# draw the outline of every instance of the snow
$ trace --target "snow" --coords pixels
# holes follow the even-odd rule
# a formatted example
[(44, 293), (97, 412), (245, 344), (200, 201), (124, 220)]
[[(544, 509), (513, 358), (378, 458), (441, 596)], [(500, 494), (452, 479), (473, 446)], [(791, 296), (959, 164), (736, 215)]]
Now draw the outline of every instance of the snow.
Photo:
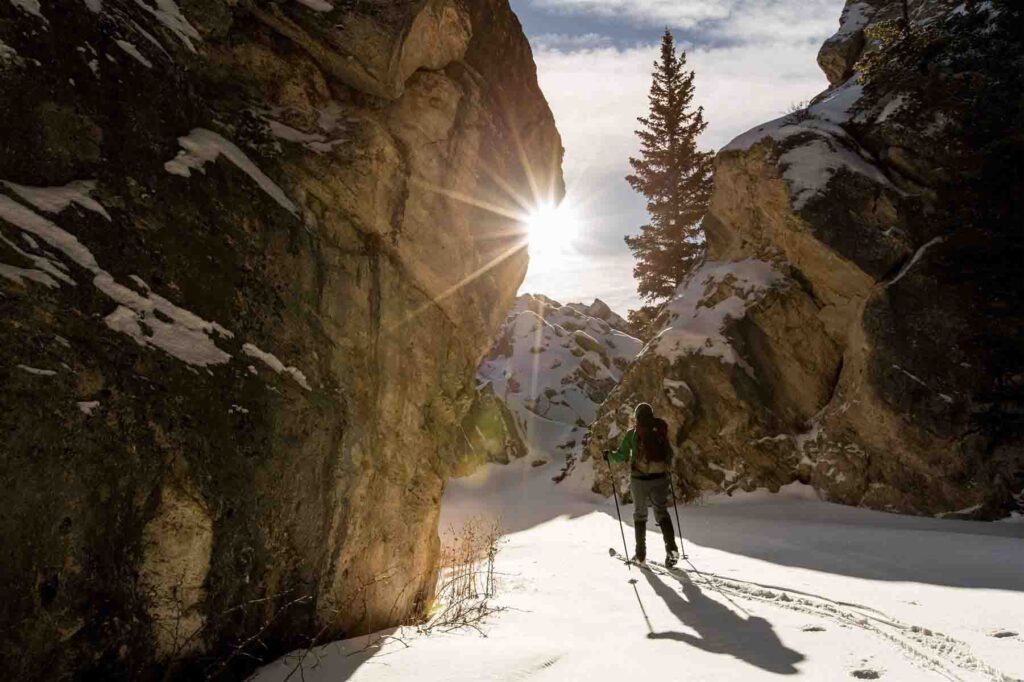
[[(56, 280), (75, 286), (74, 280), (69, 277), (63, 269), (61, 264), (43, 256), (32, 254), (21, 249), (16, 244), (0, 234), (0, 240), (21, 257), (31, 261), (36, 265), (38, 269), (25, 270), (21, 268), (14, 268), (21, 275), (48, 286), (60, 286)], [(38, 243), (25, 233), (21, 233), (27, 238), (26, 242), (35, 250), (40, 250)]]
[[(144, 296), (115, 281), (112, 275), (100, 267), (92, 253), (76, 237), (35, 212), (0, 194), (0, 218), (37, 237), (92, 274), (94, 286), (119, 306), (103, 320), (108, 327), (129, 336), (141, 345), (157, 347), (185, 363), (201, 366), (225, 363), (232, 357), (215, 345), (212, 333), (229, 339), (232, 334), (215, 322), (210, 322), (150, 291)], [(28, 195), (38, 197), (52, 196), (46, 190), (54, 188), (29, 188)], [(59, 273), (61, 279), (69, 280), (68, 276), (61, 272), (52, 261), (47, 272), (52, 275)], [(28, 255), (38, 262), (49, 260)]]
[(33, 187), (21, 185), (7, 181), (0, 181), (0, 184), (9, 189), (39, 210), (53, 214), (60, 213), (73, 203), (101, 215), (109, 221), (111, 217), (104, 207), (89, 195), (96, 189), (96, 180), (80, 180), (56, 187)]
[(189, 178), (193, 169), (202, 172), (206, 163), (214, 161), (222, 155), (253, 179), (261, 189), (280, 205), (294, 215), (298, 214), (297, 208), (280, 187), (267, 176), (234, 144), (215, 132), (201, 128), (195, 128), (187, 135), (177, 139), (182, 149), (175, 158), (165, 163), (167, 172)]
[(877, 117), (876, 121), (880, 123), (884, 122), (902, 108), (906, 106), (910, 103), (910, 96), (905, 93), (898, 93), (887, 102)]
[(16, 50), (0, 40), (0, 66), (6, 63), (17, 64), (21, 63), (21, 59)]
[(99, 401), (80, 401), (76, 403), (80, 411), (87, 416), (92, 416), (94, 411), (99, 407), (100, 403)]
[[(616, 682), (627, 679), (764, 680), (791, 673), (813, 680), (836, 680), (877, 675), (886, 680), (992, 680), (1024, 677), (1020, 632), (1024, 631), (1024, 526), (898, 516), (820, 502), (810, 488), (794, 483), (775, 495), (762, 491), (710, 498), (709, 504), (679, 509), (688, 559), (680, 572), (629, 569), (607, 551), (624, 552), (613, 501), (589, 494), (583, 481), (550, 482), (560, 462), (534, 468), (522, 459), (506, 466), (490, 465), (470, 477), (449, 483), (444, 496), (440, 527), (456, 526), (475, 515), (499, 518), (509, 535), (496, 558), (500, 585), (495, 605), (504, 609), (476, 629), (429, 635), (407, 627), (320, 646), (306, 658), (300, 674), (295, 668), (303, 651), (268, 664), (251, 678), (260, 682), (280, 682), (289, 677), (314, 682), (464, 681), (509, 680)], [(647, 542), (652, 559), (661, 560), (660, 537), (650, 522)], [(628, 547), (632, 550), (632, 506), (622, 508)]]
[(770, 121), (742, 134), (723, 147), (721, 152), (744, 151), (765, 140), (781, 143), (801, 137), (779, 157), (778, 162), (783, 171), (783, 176), (790, 188), (791, 204), (794, 210), (801, 210), (811, 198), (821, 193), (840, 169), (861, 175), (895, 192), (899, 191), (859, 145), (841, 126), (856, 118), (855, 108), (864, 91), (855, 77), (826, 92), (805, 110)]
[(854, 172), (870, 178), (877, 183), (895, 189), (887, 177), (874, 165), (866, 160), (857, 153), (828, 137), (821, 137), (806, 142), (793, 148), (781, 155), (778, 163), (784, 168), (783, 177), (790, 187), (791, 205), (794, 210), (801, 210), (811, 198), (821, 193), (827, 186), (835, 174), (841, 170)]
[(267, 122), (273, 135), (284, 140), (302, 145), (318, 154), (329, 153), (334, 147), (347, 142), (347, 138), (328, 139), (325, 135), (318, 133), (308, 133), (291, 127), (279, 121), (267, 118)]
[(88, 9), (93, 12), (98, 14), (102, 12), (102, 0), (83, 0)]
[(849, 122), (854, 116), (854, 109), (863, 94), (863, 86), (859, 83), (857, 78), (850, 78), (849, 80), (829, 91), (811, 104), (807, 109), (812, 121), (823, 121), (837, 126)]
[(842, 12), (840, 20), (840, 28), (828, 41), (849, 37), (866, 26), (873, 12), (872, 8), (868, 3), (862, 2), (854, 2), (846, 5)]
[(151, 6), (144, 0), (135, 0), (136, 4), (149, 13), (166, 28), (179, 38), (189, 51), (196, 52), (192, 40), (200, 41), (200, 36), (198, 32), (183, 15), (174, 0), (154, 0), (155, 7)]
[(333, 5), (325, 0), (296, 0), (297, 2), (314, 11), (321, 12), (328, 12), (334, 9)]
[(23, 285), (26, 279), (42, 284), (50, 288), (56, 288), (60, 286), (54, 279), (44, 272), (39, 270), (33, 269), (23, 268), (4, 263), (0, 263), (0, 276), (10, 280), (19, 285)]
[(57, 372), (53, 370), (36, 368), (22, 364), (18, 364), (17, 367), (22, 370), (28, 373), (39, 376), (53, 376), (57, 374)]
[(286, 373), (290, 375), (301, 387), (308, 391), (312, 390), (304, 374), (294, 366), (286, 366), (277, 357), (270, 353), (264, 351), (253, 344), (246, 342), (243, 346), (243, 352), (250, 357), (261, 360), (265, 364), (277, 374)]
[[(496, 395), (504, 401), (524, 426), (534, 416), (570, 425), (580, 423), (589, 424), (596, 418), (598, 406), (609, 389), (621, 380), (624, 366), (635, 357), (643, 345), (640, 340), (612, 328), (606, 321), (589, 315), (572, 306), (564, 306), (547, 298), (524, 295), (517, 299), (500, 332), (496, 346), (480, 364), (477, 375), (479, 384), (490, 383)], [(606, 391), (587, 384), (605, 384)], [(505, 340), (510, 347), (502, 347)]]
[[(724, 326), (728, 320), (742, 318), (751, 303), (783, 278), (769, 262), (752, 259), (733, 262), (705, 261), (678, 288), (674, 297), (667, 305), (670, 316), (666, 325), (643, 351), (642, 355), (654, 353), (672, 360), (689, 355), (701, 355), (719, 358), (723, 363), (738, 364), (751, 374), (753, 370), (735, 351), (724, 334)], [(730, 294), (712, 305), (707, 298), (715, 294), (722, 285), (728, 287)]]
[(30, 14), (46, 22), (46, 19), (41, 12), (41, 8), (39, 0), (10, 0), (11, 4), (25, 12)]
[(955, 515), (970, 515), (982, 508), (982, 504), (978, 504), (972, 505), (962, 509), (948, 512), (942, 512), (935, 515), (938, 518), (943, 518)]
[[(209, 336), (209, 329), (193, 328), (181, 323), (180, 319), (174, 319), (169, 323), (153, 315), (149, 315), (146, 309), (133, 309), (120, 304), (115, 310), (104, 318), (104, 322), (110, 329), (127, 335), (141, 346), (152, 346), (160, 349), (187, 364), (204, 367), (228, 362), (232, 358), (229, 354), (219, 348)], [(142, 324), (147, 325), (144, 331)]]
[(743, 151), (766, 139), (782, 142), (798, 135), (810, 136), (782, 154), (777, 162), (784, 169), (783, 176), (790, 186), (791, 202), (794, 210), (799, 210), (805, 206), (808, 200), (824, 190), (833, 176), (841, 169), (868, 177), (879, 184), (895, 190), (893, 185), (877, 166), (865, 157), (859, 146), (841, 127), (854, 117), (853, 111), (862, 94), (862, 86), (852, 79), (828, 92), (798, 115), (788, 115), (762, 125), (737, 137), (724, 147), (721, 151)]
[(920, 259), (929, 248), (944, 241), (944, 237), (939, 236), (932, 239), (920, 247), (904, 265), (893, 279), (886, 283), (886, 287), (891, 286), (903, 278), (906, 274)]
[[(692, 395), (692, 390), (685, 381), (679, 380), (675, 380), (668, 378), (663, 378), (663, 388), (672, 405), (679, 408), (687, 408), (687, 402), (680, 398), (679, 395)], [(608, 437), (612, 437), (610, 433)]]
[(118, 39), (114, 41), (120, 48), (141, 64), (147, 68), (152, 68), (153, 64), (144, 56), (139, 51), (133, 44), (124, 40)]

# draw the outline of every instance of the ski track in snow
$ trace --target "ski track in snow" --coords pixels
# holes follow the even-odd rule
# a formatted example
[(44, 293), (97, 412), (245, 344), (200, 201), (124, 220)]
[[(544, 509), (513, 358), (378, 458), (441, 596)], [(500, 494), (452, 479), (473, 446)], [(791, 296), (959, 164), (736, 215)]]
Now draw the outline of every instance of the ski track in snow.
[[(505, 609), (482, 624), (482, 632), (470, 629), (437, 636), (403, 630), (403, 644), (388, 645), (352, 663), (364, 646), (353, 639), (321, 648), (317, 665), (304, 671), (306, 681), (477, 680), (619, 680), (642, 662), (647, 674), (672, 678), (681, 667), (694, 680), (752, 680), (797, 673), (807, 679), (848, 679), (1012, 681), (1022, 674), (1017, 636), (1023, 579), (1005, 566), (1021, 559), (1020, 534), (1008, 525), (911, 518), (822, 503), (806, 486), (790, 485), (777, 495), (760, 492), (715, 497), (702, 506), (680, 509), (689, 561), (673, 572), (653, 563), (648, 573), (622, 571), (619, 561), (604, 561), (608, 545), (621, 561), (619, 528), (611, 502), (590, 493), (590, 459), (557, 487), (550, 482), (562, 463), (549, 454), (550, 463), (534, 470), (528, 461), (488, 466), (468, 478), (449, 482), (442, 508), (441, 528), (476, 517), (499, 517), (510, 535), (496, 566), (502, 581), (497, 604)], [(280, 682), (294, 667), (294, 656), (266, 666), (254, 677), (261, 682)], [(533, 439), (531, 455), (542, 456), (554, 441), (551, 434)], [(623, 504), (622, 517), (629, 523), (632, 509)], [(649, 529), (649, 544), (661, 538)]]
[[(983, 674), (994, 680), (1001, 682), (1016, 679), (997, 670), (978, 658), (967, 644), (954, 638), (921, 626), (907, 624), (873, 607), (833, 600), (826, 596), (722, 576), (708, 572), (703, 572), (687, 558), (681, 562), (687, 564), (696, 576), (681, 568), (670, 569), (657, 562), (649, 561), (646, 569), (677, 581), (691, 580), (697, 584), (708, 587), (724, 595), (761, 603), (826, 619), (846, 627), (853, 627), (872, 633), (891, 644), (920, 667), (940, 674), (950, 680), (963, 680), (957, 670)], [(615, 551), (614, 557), (625, 563), (623, 555)]]

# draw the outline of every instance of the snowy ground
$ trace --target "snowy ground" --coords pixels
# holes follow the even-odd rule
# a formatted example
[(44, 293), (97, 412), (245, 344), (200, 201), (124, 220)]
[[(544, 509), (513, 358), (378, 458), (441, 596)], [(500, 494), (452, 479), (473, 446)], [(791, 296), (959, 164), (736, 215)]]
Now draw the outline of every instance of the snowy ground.
[[(445, 496), (442, 527), (479, 514), (501, 517), (509, 535), (497, 559), (502, 583), (498, 603), (506, 609), (492, 617), (483, 629), (424, 636), (409, 628), (400, 631), (401, 640), (377, 635), (322, 646), (316, 665), (309, 656), (301, 677), (307, 681), (376, 680), (587, 680), (753, 680), (794, 674), (808, 679), (977, 680), (1024, 679), (1024, 523), (986, 523), (911, 518), (822, 503), (807, 489), (795, 485), (776, 495), (756, 492), (680, 509), (689, 558), (680, 573), (631, 570), (608, 554), (609, 548), (623, 549), (613, 503), (589, 493), (585, 475), (552, 485), (558, 463), (532, 469), (526, 458), (507, 466), (490, 465), (470, 478), (452, 482)], [(295, 667), (295, 658), (286, 657), (260, 670), (259, 682), (283, 680)], [(661, 560), (660, 538), (652, 531), (647, 540), (653, 559)], [(625, 532), (632, 551), (632, 527)]]

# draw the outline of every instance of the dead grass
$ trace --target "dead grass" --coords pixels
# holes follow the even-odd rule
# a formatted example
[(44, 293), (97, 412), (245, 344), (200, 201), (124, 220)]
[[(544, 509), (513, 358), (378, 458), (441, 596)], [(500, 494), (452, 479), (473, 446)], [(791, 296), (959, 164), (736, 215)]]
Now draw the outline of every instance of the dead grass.
[(463, 627), (472, 627), (479, 630), (479, 623), (489, 615), (499, 610), (491, 602), (497, 591), (497, 581), (494, 567), (495, 559), (503, 540), (503, 532), (499, 520), (475, 517), (465, 522), (459, 530), (451, 527), (443, 534), (439, 562), (438, 582), (433, 603), (426, 622), (419, 627), (426, 632), (434, 630), (447, 631)]

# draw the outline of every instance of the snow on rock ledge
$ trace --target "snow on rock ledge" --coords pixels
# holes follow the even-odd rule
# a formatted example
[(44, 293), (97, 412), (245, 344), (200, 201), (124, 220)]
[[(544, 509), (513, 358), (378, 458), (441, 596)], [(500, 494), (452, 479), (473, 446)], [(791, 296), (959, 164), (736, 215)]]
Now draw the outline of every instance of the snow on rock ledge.
[(757, 299), (769, 288), (780, 280), (782, 276), (769, 263), (753, 259), (735, 262), (706, 262), (696, 269), (679, 288), (664, 310), (669, 315), (666, 324), (645, 349), (644, 353), (655, 353), (671, 361), (694, 354), (715, 357), (728, 364), (739, 364), (748, 372), (752, 371), (749, 365), (739, 356), (724, 335), (726, 321), (742, 319), (749, 304)]

